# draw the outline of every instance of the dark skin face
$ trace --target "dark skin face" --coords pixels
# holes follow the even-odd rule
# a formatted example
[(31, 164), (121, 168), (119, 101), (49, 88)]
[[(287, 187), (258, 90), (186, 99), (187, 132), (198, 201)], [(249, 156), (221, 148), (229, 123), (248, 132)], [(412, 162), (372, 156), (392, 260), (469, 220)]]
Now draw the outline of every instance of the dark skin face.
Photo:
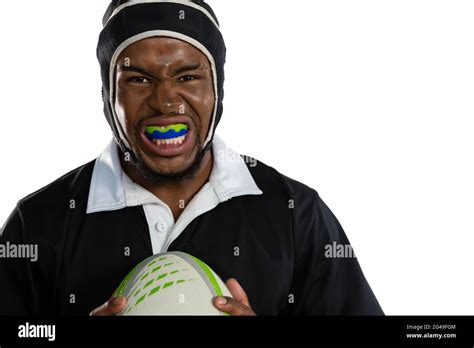
[[(179, 202), (189, 202), (209, 178), (213, 163), (211, 150), (202, 157), (202, 163), (192, 176), (178, 180), (176, 174), (184, 171), (193, 166), (200, 154), (207, 135), (215, 101), (211, 68), (206, 56), (194, 47), (184, 42), (169, 38), (150, 38), (135, 43), (122, 52), (118, 60), (115, 110), (129, 142), (132, 150), (146, 168), (147, 176), (137, 165), (121, 157), (121, 163), (124, 170), (130, 178), (157, 196), (169, 206), (176, 221), (183, 209)], [(172, 155), (153, 150), (142, 137), (144, 125), (157, 125), (165, 121), (185, 123), (189, 126), (188, 141), (187, 145), (175, 151)], [(235, 279), (228, 279), (226, 284), (233, 297), (215, 297), (212, 301), (213, 305), (221, 311), (238, 316), (255, 314), (251, 307), (246, 293)], [(127, 306), (127, 297), (113, 295), (106, 303), (92, 311), (90, 315), (114, 315), (120, 313)]]
[[(212, 155), (209, 150), (203, 158), (200, 167), (191, 178), (177, 179), (173, 176), (190, 168), (199, 156), (208, 133), (215, 101), (212, 72), (207, 57), (200, 51), (189, 44), (179, 40), (170, 38), (155, 37), (140, 41), (126, 48), (119, 57), (117, 66), (115, 110), (133, 151), (150, 173), (162, 177), (158, 180), (144, 176), (136, 165), (127, 161), (122, 157), (122, 166), (129, 177), (153, 193), (170, 206), (176, 221), (184, 207), (208, 179), (212, 166)], [(184, 123), (189, 126), (188, 143), (178, 154), (171, 155), (156, 153), (146, 145), (142, 136), (145, 126), (158, 125), (169, 121), (173, 123)]]

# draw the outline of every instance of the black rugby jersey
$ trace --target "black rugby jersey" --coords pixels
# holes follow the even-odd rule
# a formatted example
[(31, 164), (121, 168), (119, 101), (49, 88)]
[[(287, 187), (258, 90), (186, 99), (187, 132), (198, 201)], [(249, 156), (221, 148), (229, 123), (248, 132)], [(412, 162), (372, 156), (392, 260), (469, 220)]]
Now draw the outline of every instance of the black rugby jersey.
[[(231, 277), (236, 278), (247, 293), (253, 310), (259, 315), (383, 315), (382, 309), (365, 278), (356, 258), (327, 257), (327, 245), (348, 245), (349, 241), (337, 219), (314, 190), (281, 174), (259, 161), (257, 166), (248, 166), (250, 173), (263, 194), (235, 197), (194, 219), (169, 247), (167, 251), (180, 251), (188, 253), (206, 262), (224, 281)], [(39, 257), (35, 263), (28, 259), (8, 258), (0, 259), (0, 315), (86, 315), (109, 298), (125, 276), (136, 264), (153, 254), (146, 218), (142, 206), (131, 207), (113, 211), (86, 214), (88, 195), (94, 165), (93, 161), (74, 170), (42, 189), (19, 201), (6, 223), (0, 240), (0, 244), (38, 244)], [(124, 246), (130, 247), (130, 255), (124, 256)], [(72, 196), (75, 203), (73, 210), (69, 203)], [(234, 251), (237, 246), (239, 250), (238, 257)]]

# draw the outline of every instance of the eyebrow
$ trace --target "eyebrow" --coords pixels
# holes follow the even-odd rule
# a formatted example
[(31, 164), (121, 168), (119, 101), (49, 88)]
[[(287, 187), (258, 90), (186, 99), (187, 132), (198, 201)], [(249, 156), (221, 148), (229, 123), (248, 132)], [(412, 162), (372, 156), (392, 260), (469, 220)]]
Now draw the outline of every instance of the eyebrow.
[(144, 69), (140, 67), (128, 64), (127, 65), (123, 64), (121, 65), (120, 66), (120, 70), (125, 71), (141, 73), (141, 74), (149, 76), (153, 76), (153, 75)]
[(184, 72), (200, 69), (204, 68), (203, 67), (202, 64), (198, 63), (192, 63), (178, 68), (174, 70), (171, 74), (171, 76), (175, 76), (180, 74)]
[[(203, 69), (203, 65), (200, 63), (193, 63), (180, 67), (176, 69), (171, 72), (171, 76), (176, 76), (184, 72), (186, 72), (199, 69)], [(124, 71), (135, 72), (152, 77), (153, 75), (141, 67), (128, 64), (127, 65), (123, 64), (119, 66), (122, 71)]]

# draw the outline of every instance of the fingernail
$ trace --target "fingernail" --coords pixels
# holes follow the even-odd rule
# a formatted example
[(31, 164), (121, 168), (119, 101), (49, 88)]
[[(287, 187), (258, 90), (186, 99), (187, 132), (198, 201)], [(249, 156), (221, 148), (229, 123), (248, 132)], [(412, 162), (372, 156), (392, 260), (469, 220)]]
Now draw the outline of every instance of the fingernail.
[(227, 299), (224, 297), (217, 297), (217, 301), (216, 299), (217, 304), (222, 305), (228, 304), (227, 303)]

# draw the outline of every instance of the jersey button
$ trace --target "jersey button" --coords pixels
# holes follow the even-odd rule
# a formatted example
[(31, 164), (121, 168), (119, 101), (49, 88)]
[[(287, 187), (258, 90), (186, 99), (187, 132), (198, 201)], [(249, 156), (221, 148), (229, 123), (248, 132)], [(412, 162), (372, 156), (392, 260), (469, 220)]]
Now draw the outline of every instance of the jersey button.
[(159, 222), (155, 225), (155, 229), (159, 232), (162, 233), (166, 231), (167, 227), (167, 225), (165, 223)]

